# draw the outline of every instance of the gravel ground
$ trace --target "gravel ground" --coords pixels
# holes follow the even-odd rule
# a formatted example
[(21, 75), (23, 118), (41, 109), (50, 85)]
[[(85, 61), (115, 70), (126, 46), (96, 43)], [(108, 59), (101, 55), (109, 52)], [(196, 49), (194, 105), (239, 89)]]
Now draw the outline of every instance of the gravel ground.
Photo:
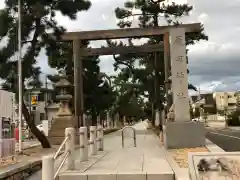
[(170, 150), (169, 153), (170, 151), (172, 155), (174, 160), (176, 161), (180, 168), (188, 168), (188, 153), (191, 152), (209, 152), (209, 150), (205, 147), (200, 147), (196, 148), (192, 148), (176, 149)]

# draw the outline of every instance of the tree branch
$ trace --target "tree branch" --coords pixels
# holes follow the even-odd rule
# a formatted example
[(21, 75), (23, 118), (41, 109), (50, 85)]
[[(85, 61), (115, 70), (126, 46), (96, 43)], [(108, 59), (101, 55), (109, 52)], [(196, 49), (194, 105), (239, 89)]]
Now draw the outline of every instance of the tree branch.
[(114, 60), (118, 63), (126, 66), (130, 69), (132, 70), (134, 68), (132, 66), (124, 62), (117, 59), (116, 55), (113, 55)]

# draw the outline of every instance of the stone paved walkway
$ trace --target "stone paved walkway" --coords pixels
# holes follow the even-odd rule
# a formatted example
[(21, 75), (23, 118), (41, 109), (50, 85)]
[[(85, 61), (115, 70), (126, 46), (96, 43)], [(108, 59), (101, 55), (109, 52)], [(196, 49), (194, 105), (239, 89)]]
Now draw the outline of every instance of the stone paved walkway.
[[(160, 144), (159, 138), (154, 134), (151, 131), (147, 130), (147, 122), (145, 121), (132, 126), (136, 129), (137, 135), (137, 145), (136, 149), (133, 145), (133, 135), (131, 129), (126, 129), (125, 134), (125, 148), (122, 148), (121, 135), (121, 131), (116, 132), (111, 134), (104, 137), (104, 152), (98, 152), (98, 154), (89, 158), (89, 161), (85, 162), (81, 162), (77, 161), (76, 167), (76, 171), (68, 171), (60, 174), (59, 180), (69, 180), (73, 179), (73, 175), (76, 179), (83, 180), (88, 179), (95, 180), (121, 179), (128, 180), (126, 179), (147, 180), (145, 179), (152, 180), (173, 180), (174, 178), (173, 172), (171, 168), (166, 159), (164, 147), (163, 149)], [(79, 151), (75, 153), (76, 158), (77, 160)]]

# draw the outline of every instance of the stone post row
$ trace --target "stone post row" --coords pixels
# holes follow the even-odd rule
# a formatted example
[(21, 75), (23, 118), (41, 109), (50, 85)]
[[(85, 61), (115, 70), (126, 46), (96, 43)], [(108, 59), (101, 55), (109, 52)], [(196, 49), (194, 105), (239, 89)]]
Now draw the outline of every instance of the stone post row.
[(103, 127), (100, 125), (97, 130), (97, 150), (99, 151), (103, 151)]
[(70, 170), (74, 170), (75, 168), (75, 162), (74, 153), (73, 153), (75, 149), (75, 136), (76, 132), (74, 128), (66, 128), (65, 131), (65, 137), (69, 136), (69, 138), (66, 142), (65, 147), (65, 153), (69, 152), (69, 154), (66, 160), (67, 169)]
[[(65, 138), (68, 137), (68, 138), (65, 144), (65, 153), (69, 153), (69, 154), (66, 159), (66, 169), (69, 170), (74, 170), (75, 168), (75, 160), (74, 156), (75, 144), (75, 140), (76, 132), (74, 128), (66, 128), (65, 131)], [(90, 142), (89, 140), (90, 148), (90, 155), (96, 155), (98, 150), (99, 151), (103, 151), (103, 127), (100, 125), (97, 130), (95, 126), (90, 126)], [(54, 160), (55, 160), (53, 155), (49, 155), (51, 156), (44, 156), (42, 160), (42, 179), (45, 180), (54, 180), (55, 173), (54, 170)], [(79, 130), (80, 151), (79, 149), (80, 157), (80, 161), (87, 161), (88, 159), (88, 142), (87, 131), (87, 127), (80, 127)]]
[(97, 153), (96, 138), (96, 126), (90, 126), (90, 142), (89, 140), (90, 148), (90, 155), (96, 155)]
[(80, 146), (80, 161), (87, 161), (88, 159), (88, 142), (87, 131), (87, 127), (81, 127), (79, 128), (80, 138), (79, 136), (80, 144), (79, 142)]
[[(75, 149), (75, 135), (76, 133), (74, 128), (66, 128), (65, 131), (65, 138), (68, 137), (68, 138), (65, 144), (65, 153), (69, 153), (66, 159), (66, 169), (69, 170), (74, 170), (75, 168), (75, 164), (74, 155), (73, 153)], [(57, 173), (54, 170), (54, 162), (55, 164), (54, 156), (52, 155), (47, 155), (49, 156), (44, 156), (42, 160), (42, 180), (54, 180), (55, 173)]]

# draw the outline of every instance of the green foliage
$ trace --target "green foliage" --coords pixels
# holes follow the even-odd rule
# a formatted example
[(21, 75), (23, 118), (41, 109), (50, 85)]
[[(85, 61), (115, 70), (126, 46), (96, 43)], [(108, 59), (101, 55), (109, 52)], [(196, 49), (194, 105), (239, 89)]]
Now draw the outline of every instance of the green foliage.
[[(39, 77), (41, 73), (41, 69), (37, 65), (37, 58), (41, 50), (45, 48), (49, 51), (54, 50), (56, 47), (55, 39), (60, 37), (61, 33), (65, 31), (64, 27), (57, 24), (56, 18), (56, 12), (59, 12), (65, 16), (69, 17), (71, 20), (75, 20), (78, 12), (81, 11), (88, 10), (92, 4), (87, 0), (77, 0), (73, 1), (65, 0), (40, 0), (36, 1), (28, 0), (22, 0), (21, 16), (22, 18), (22, 42), (23, 52), (22, 61), (23, 77), (22, 81), (33, 80), (35, 86), (40, 87), (41, 83)], [(0, 43), (5, 45), (0, 47), (0, 77), (3, 81), (2, 88), (13, 92), (18, 93), (18, 83), (17, 64), (16, 54), (18, 49), (17, 43), (18, 37), (18, 17), (17, 19), (18, 4), (18, 0), (5, 0), (5, 9), (0, 10)], [(40, 133), (34, 124), (24, 103), (23, 104), (23, 114), (28, 125), (34, 134), (42, 144), (45, 147), (49, 147), (49, 143), (42, 133)], [(26, 87), (24, 86), (23, 90), (25, 91)], [(53, 31), (52, 35), (48, 34)]]
[(235, 111), (231, 114), (228, 116), (227, 124), (230, 126), (240, 126), (240, 119), (239, 121), (240, 111), (238, 110), (236, 111)]
[(196, 91), (198, 91), (196, 87), (192, 84), (188, 84), (188, 89)]

